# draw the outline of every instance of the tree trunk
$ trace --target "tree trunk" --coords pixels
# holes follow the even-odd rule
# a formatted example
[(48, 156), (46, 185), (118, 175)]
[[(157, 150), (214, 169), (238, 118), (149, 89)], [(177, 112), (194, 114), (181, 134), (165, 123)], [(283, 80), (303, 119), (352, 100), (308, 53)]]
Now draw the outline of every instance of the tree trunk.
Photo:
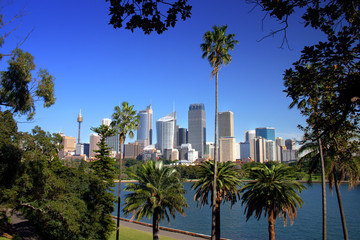
[(221, 226), (220, 223), (220, 206), (221, 202), (219, 201), (217, 201), (216, 204), (215, 217), (216, 215), (216, 222), (215, 235), (217, 240), (219, 240), (221, 235), (220, 226)]
[(268, 226), (269, 240), (275, 240), (275, 223), (274, 212), (272, 209), (268, 215)]
[(119, 168), (119, 178), (118, 195), (118, 200), (117, 217), (117, 223), (116, 236), (116, 240), (119, 240), (119, 235), (120, 221), (120, 217), (121, 199), (121, 186), (122, 168), (122, 151), (123, 143), (124, 142), (120, 141), (120, 151)]
[(342, 225), (343, 229), (344, 240), (348, 240), (348, 233), (347, 228), (344, 211), (343, 207), (342, 200), (339, 187), (339, 181), (337, 179), (336, 172), (334, 168), (333, 173), (335, 183), (335, 187), (337, 196), (338, 202), (341, 218)]
[(157, 209), (154, 210), (153, 221), (153, 240), (158, 240), (159, 238), (159, 214)]
[(321, 164), (321, 172), (322, 190), (322, 211), (323, 217), (322, 215), (323, 233), (322, 231), (323, 240), (326, 240), (327, 238), (327, 215), (326, 196), (326, 188), (325, 169), (325, 165), (323, 155), (321, 139), (320, 137), (318, 138), (319, 152)]
[(217, 240), (215, 233), (216, 231), (216, 209), (217, 189), (217, 185), (216, 187), (217, 179), (217, 133), (218, 107), (218, 72), (216, 72), (215, 81), (215, 128), (214, 147), (215, 147), (214, 152), (214, 169), (213, 190), (212, 209), (212, 223), (211, 240)]

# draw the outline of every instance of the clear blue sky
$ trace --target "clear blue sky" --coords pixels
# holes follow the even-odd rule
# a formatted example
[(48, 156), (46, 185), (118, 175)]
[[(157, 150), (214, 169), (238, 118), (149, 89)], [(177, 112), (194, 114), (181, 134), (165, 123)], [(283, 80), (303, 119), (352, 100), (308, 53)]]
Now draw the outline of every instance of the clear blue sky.
[[(31, 35), (21, 47), (35, 56), (35, 63), (37, 67), (45, 68), (56, 78), (55, 83), (56, 104), (45, 109), (38, 105), (34, 121), (30, 123), (19, 123), (19, 130), (30, 131), (36, 124), (50, 132), (62, 132), (66, 135), (77, 137), (77, 116), (81, 108), (84, 120), (82, 124), (81, 137), (82, 142), (89, 142), (90, 127), (99, 126), (102, 118), (110, 118), (114, 107), (124, 101), (128, 101), (137, 110), (141, 110), (151, 103), (153, 108), (154, 130), (158, 119), (172, 112), (174, 103), (180, 127), (187, 127), (187, 114), (189, 105), (193, 103), (205, 103), (207, 127), (207, 141), (214, 141), (214, 96), (215, 82), (210, 77), (211, 68), (206, 59), (202, 59), (200, 47), (203, 34), (214, 25), (228, 25), (228, 33), (235, 33), (239, 43), (231, 53), (233, 58), (231, 64), (221, 69), (219, 76), (219, 111), (231, 110), (234, 114), (235, 136), (237, 142), (244, 141), (244, 131), (261, 127), (276, 127), (276, 137), (291, 138), (300, 138), (302, 134), (297, 125), (306, 122), (297, 109), (289, 110), (288, 106), (291, 101), (283, 91), (283, 73), (298, 58), (303, 47), (318, 42), (322, 36), (318, 33), (300, 24), (295, 16), (290, 19), (290, 26), (287, 34), (291, 49), (280, 49), (282, 34), (258, 42), (262, 37), (281, 26), (275, 20), (267, 19), (262, 29), (262, 19), (264, 15), (258, 8), (250, 12), (253, 6), (242, 1), (196, 0), (190, 1), (193, 6), (192, 17), (185, 22), (179, 21), (175, 27), (160, 35), (155, 34), (145, 35), (139, 30), (131, 31), (123, 29), (114, 29), (109, 23), (108, 9), (109, 4), (103, 0), (68, 0), (56, 1), (18, 0), (5, 2), (5, 6), (2, 11), (6, 20), (23, 10), (26, 14), (22, 19), (22, 26), (5, 40), (5, 45), (0, 51), (6, 53), (20, 42), (31, 31)], [(0, 62), (0, 70), (4, 70), (6, 66), (6, 58)], [(8, 27), (15, 27), (20, 21)]]

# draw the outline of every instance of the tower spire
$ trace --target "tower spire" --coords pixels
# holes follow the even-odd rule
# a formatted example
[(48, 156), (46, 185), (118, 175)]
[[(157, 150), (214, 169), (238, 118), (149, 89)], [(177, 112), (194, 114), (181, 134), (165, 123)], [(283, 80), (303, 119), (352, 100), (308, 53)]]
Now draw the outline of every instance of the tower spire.
[(80, 108), (80, 112), (78, 116), (77, 121), (79, 123), (78, 134), (78, 143), (80, 143), (80, 133), (81, 123), (83, 122), (83, 118), (81, 114), (81, 110)]

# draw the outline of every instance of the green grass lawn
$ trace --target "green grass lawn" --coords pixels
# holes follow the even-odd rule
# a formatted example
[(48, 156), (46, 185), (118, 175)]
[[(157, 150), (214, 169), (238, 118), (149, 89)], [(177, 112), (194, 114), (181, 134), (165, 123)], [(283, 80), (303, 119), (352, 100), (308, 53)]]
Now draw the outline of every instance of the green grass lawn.
[[(126, 228), (128, 227), (121, 226), (120, 229), (120, 234), (119, 239), (134, 240), (140, 240), (138, 239), (145, 240), (149, 240), (153, 239), (152, 234), (152, 233), (135, 230), (131, 228)], [(173, 238), (167, 237), (163, 236), (162, 237), (160, 232), (160, 239), (163, 240), (176, 240)], [(116, 232), (115, 230), (110, 238), (110, 240), (115, 240), (116, 238)]]

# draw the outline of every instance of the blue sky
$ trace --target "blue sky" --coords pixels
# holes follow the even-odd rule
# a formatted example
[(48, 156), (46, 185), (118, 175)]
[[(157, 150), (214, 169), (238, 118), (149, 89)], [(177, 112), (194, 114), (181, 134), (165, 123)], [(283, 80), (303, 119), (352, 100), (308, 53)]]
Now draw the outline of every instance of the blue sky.
[[(27, 123), (19, 123), (19, 130), (30, 131), (36, 124), (50, 132), (62, 132), (66, 135), (76, 137), (78, 125), (76, 119), (80, 109), (84, 119), (81, 129), (81, 142), (88, 142), (92, 127), (100, 126), (102, 118), (109, 118), (113, 112), (114, 107), (124, 101), (128, 101), (137, 110), (141, 110), (151, 103), (153, 108), (154, 129), (157, 120), (173, 111), (174, 104), (180, 127), (187, 127), (187, 114), (189, 105), (193, 103), (205, 103), (207, 127), (207, 141), (214, 141), (214, 96), (215, 82), (210, 77), (211, 68), (206, 59), (202, 59), (200, 47), (203, 34), (214, 25), (228, 25), (228, 33), (235, 33), (239, 43), (231, 53), (233, 59), (230, 65), (223, 66), (219, 74), (219, 111), (234, 111), (234, 125), (236, 142), (244, 141), (244, 131), (261, 127), (276, 127), (276, 135), (285, 138), (300, 138), (302, 134), (296, 125), (306, 123), (297, 109), (289, 109), (290, 100), (283, 91), (283, 73), (298, 58), (303, 47), (318, 42), (322, 37), (320, 33), (303, 27), (296, 15), (290, 18), (290, 26), (287, 34), (291, 49), (281, 49), (282, 34), (258, 42), (271, 30), (279, 29), (280, 25), (273, 19), (267, 18), (262, 28), (262, 19), (264, 15), (259, 8), (251, 11), (252, 7), (244, 1), (218, 0), (207, 0), (189, 1), (193, 6), (192, 17), (185, 22), (179, 21), (176, 26), (160, 35), (155, 34), (145, 35), (139, 30), (114, 29), (109, 23), (108, 8), (110, 4), (104, 1), (86, 0), (41, 1), (37, 0), (6, 1), (2, 11), (5, 20), (22, 11), (27, 14), (21, 19), (22, 26), (6, 39), (1, 51), (7, 53), (25, 38), (28, 32), (33, 31), (21, 48), (33, 54), (36, 67), (46, 68), (55, 78), (55, 87), (56, 103), (50, 108), (45, 109), (38, 105), (34, 121)], [(6, 58), (0, 62), (0, 70), (6, 70)], [(18, 21), (7, 28), (7, 31), (21, 22)]]

